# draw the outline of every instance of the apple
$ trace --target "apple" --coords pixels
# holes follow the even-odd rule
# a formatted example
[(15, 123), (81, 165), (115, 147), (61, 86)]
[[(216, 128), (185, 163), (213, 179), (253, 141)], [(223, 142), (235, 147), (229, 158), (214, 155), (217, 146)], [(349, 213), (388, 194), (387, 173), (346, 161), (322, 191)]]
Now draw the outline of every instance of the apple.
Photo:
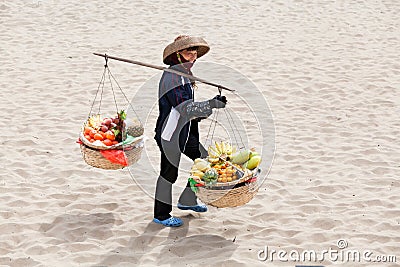
[(108, 131), (108, 127), (106, 125), (102, 125), (101, 127), (101, 131), (105, 133), (106, 132)]
[(103, 121), (106, 126), (110, 126), (112, 124), (112, 120), (109, 118), (105, 118)]

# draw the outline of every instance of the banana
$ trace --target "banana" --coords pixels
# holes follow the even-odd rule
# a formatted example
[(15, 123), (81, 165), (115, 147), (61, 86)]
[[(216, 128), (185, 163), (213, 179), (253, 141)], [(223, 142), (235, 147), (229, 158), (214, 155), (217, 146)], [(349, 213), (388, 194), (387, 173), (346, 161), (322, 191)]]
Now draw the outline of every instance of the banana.
[(218, 154), (222, 154), (222, 149), (220, 144), (216, 141), (215, 142), (215, 146), (218, 153)]
[(93, 117), (90, 117), (88, 120), (88, 125), (89, 127), (93, 127)]
[(219, 162), (219, 158), (208, 158), (208, 161), (211, 163), (215, 163)]
[(221, 141), (220, 145), (221, 149), (221, 154), (226, 154), (226, 145), (224, 141)]
[(216, 158), (216, 155), (210, 150), (212, 149), (208, 149), (208, 158)]
[(236, 147), (232, 146), (232, 144), (230, 142), (226, 141), (221, 141), (219, 142), (215, 141), (215, 145), (214, 146), (210, 145), (208, 148), (208, 158), (213, 160), (212, 161), (212, 162), (216, 162), (222, 158), (229, 157), (235, 153), (236, 151)]
[(227, 155), (231, 155), (232, 153), (232, 145), (230, 143), (226, 143), (226, 153)]
[(225, 152), (226, 154), (230, 154), (231, 152), (231, 146), (229, 142), (224, 142), (225, 144)]
[(227, 149), (226, 147), (226, 152), (227, 154), (231, 154), (232, 150), (232, 146), (229, 141), (228, 143), (227, 141), (226, 145)]
[(212, 146), (210, 145), (211, 148), (215, 150), (213, 151), (216, 151), (219, 155), (219, 152), (217, 148), (217, 143), (215, 142), (214, 146)]
[(219, 158), (219, 152), (211, 146), (209, 146), (208, 151), (209, 157), (214, 158)]
[(96, 129), (100, 126), (101, 122), (100, 114), (96, 114), (98, 115), (94, 115), (88, 119), (88, 125), (93, 128)]

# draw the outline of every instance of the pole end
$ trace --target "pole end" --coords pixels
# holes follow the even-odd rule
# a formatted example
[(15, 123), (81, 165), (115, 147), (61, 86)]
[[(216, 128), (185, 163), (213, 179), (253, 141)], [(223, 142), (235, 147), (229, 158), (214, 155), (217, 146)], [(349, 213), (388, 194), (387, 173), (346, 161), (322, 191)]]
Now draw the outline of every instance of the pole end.
[(94, 53), (93, 54), (97, 56), (106, 57), (106, 54)]

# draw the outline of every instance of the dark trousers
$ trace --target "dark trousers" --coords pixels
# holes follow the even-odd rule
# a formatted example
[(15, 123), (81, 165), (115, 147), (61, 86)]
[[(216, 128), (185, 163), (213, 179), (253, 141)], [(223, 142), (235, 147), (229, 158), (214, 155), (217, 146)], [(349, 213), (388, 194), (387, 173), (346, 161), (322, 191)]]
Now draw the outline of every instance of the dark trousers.
[[(157, 180), (155, 196), (154, 217), (160, 220), (164, 220), (172, 216), (169, 214), (172, 210), (172, 185), (176, 182), (178, 175), (178, 170), (181, 152), (177, 152), (176, 157), (173, 158), (174, 163), (172, 163), (166, 155), (160, 146), (161, 156), (161, 166), (160, 175)], [(194, 192), (191, 190), (189, 181), (181, 194), (178, 202), (184, 205), (191, 206), (197, 204), (197, 198)], [(199, 146), (186, 147), (183, 153), (191, 159), (193, 160), (201, 157), (205, 150), (203, 146), (200, 143)]]

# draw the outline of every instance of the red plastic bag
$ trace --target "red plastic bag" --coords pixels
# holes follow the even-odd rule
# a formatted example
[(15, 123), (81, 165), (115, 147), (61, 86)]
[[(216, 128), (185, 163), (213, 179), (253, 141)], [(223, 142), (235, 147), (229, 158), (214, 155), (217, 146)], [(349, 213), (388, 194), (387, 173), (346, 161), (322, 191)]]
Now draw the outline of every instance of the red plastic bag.
[(100, 150), (101, 154), (112, 163), (119, 164), (124, 166), (128, 166), (128, 162), (124, 152), (123, 150)]

